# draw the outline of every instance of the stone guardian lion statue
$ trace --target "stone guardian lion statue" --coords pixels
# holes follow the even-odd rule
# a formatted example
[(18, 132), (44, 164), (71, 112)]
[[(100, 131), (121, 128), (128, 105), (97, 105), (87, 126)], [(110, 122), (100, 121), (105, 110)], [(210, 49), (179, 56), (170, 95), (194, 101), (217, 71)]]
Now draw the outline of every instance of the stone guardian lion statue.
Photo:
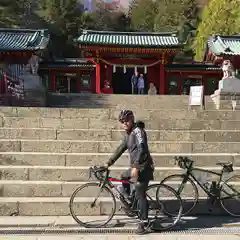
[(225, 79), (230, 77), (234, 77), (235, 75), (235, 71), (233, 66), (230, 60), (224, 60), (222, 64), (223, 78), (221, 79)]

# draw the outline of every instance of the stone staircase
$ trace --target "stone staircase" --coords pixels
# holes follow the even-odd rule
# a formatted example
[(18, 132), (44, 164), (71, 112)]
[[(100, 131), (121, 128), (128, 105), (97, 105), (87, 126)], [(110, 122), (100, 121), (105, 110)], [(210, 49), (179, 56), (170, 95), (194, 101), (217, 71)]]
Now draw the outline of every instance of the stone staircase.
[[(185, 95), (180, 96), (178, 95), (158, 95), (154, 96), (148, 95), (124, 95), (120, 94), (116, 95), (110, 94), (69, 94), (49, 93), (47, 97), (47, 105), (50, 107), (63, 107), (86, 108), (118, 108), (116, 109), (128, 108), (130, 103), (131, 109), (139, 109), (137, 108), (146, 109), (188, 109), (189, 96)], [(210, 96), (205, 96), (205, 109), (216, 109), (215, 105), (213, 101)], [(232, 100), (225, 100), (221, 102), (221, 106), (225, 109), (232, 109)], [(239, 107), (239, 103), (237, 103), (237, 110)]]
[[(89, 175), (88, 168), (93, 165), (105, 163), (114, 149), (118, 145), (122, 135), (116, 120), (119, 112), (117, 108), (79, 108), (75, 109), (65, 108), (22, 108), (0, 107), (0, 114), (0, 178), (0, 215), (19, 215), (23, 216), (50, 215), (54, 216), (61, 215), (69, 215), (69, 198), (76, 187), (93, 179), (88, 179)], [(154, 158), (156, 167), (155, 174), (155, 182), (159, 181), (170, 174), (182, 172), (178, 167), (174, 166), (173, 155), (191, 155), (197, 166), (203, 166), (209, 169), (220, 169), (214, 164), (218, 161), (233, 161), (236, 173), (240, 173), (240, 111), (224, 110), (220, 111), (212, 110), (187, 110), (187, 106), (179, 109), (181, 97), (173, 98), (172, 103), (176, 103), (177, 108), (168, 107), (169, 95), (166, 99), (162, 98), (161, 105), (151, 103), (155, 99), (146, 97), (142, 100), (135, 97), (139, 104), (139, 108), (135, 108), (136, 118), (145, 121), (149, 137), (150, 149)], [(118, 176), (128, 165), (128, 157), (125, 153), (112, 168), (112, 176)], [(95, 215), (103, 214), (111, 205), (106, 198), (102, 203), (100, 208), (90, 214)], [(81, 215), (89, 215), (88, 200), (88, 193), (84, 198), (80, 199), (82, 211)], [(194, 214), (207, 213), (206, 202), (201, 201)], [(127, 108), (131, 108), (133, 104), (129, 103)], [(127, 98), (121, 98), (127, 104)], [(204, 197), (201, 190), (199, 196)], [(147, 104), (140, 108), (140, 104)]]

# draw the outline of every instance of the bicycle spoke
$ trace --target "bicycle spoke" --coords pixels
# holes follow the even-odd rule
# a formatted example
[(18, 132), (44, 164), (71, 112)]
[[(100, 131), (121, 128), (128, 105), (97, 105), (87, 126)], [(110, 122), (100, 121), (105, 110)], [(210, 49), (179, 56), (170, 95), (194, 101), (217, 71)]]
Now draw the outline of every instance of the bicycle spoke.
[[(165, 185), (157, 184), (153, 185), (151, 185), (148, 190), (150, 198), (149, 201), (151, 198), (149, 209), (149, 219), (153, 224), (152, 228), (156, 230), (165, 230), (169, 229), (173, 227), (177, 224), (181, 217), (182, 211), (182, 204), (181, 199), (177, 194), (175, 190), (170, 187)], [(176, 216), (170, 216), (169, 212), (170, 210), (174, 209)], [(157, 196), (156, 194), (157, 190), (161, 194)]]
[[(105, 187), (100, 188), (99, 184), (95, 183), (88, 183), (84, 185), (75, 190), (70, 200), (70, 211), (72, 216), (75, 220), (78, 223), (82, 226), (90, 228), (91, 227), (101, 227), (106, 225), (112, 218), (116, 210), (116, 202), (115, 198), (109, 189)], [(96, 196), (97, 193), (97, 198)]]
[(240, 217), (240, 212), (239, 208), (240, 200), (240, 187), (239, 183), (240, 179), (240, 175), (236, 175), (227, 180), (228, 181), (223, 182), (220, 194), (220, 201), (223, 208), (226, 212), (233, 216), (235, 216)]

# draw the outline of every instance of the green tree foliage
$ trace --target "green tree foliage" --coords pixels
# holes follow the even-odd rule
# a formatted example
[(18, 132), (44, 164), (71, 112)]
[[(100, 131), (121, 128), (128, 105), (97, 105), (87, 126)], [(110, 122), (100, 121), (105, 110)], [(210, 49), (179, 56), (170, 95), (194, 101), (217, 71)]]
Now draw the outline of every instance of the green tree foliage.
[(129, 26), (129, 21), (127, 16), (121, 11), (120, 6), (117, 2), (109, 4), (107, 4), (102, 1), (97, 1), (95, 5), (95, 7), (96, 11), (89, 13), (84, 13), (84, 18), (82, 24), (86, 29), (102, 30), (117, 31), (124, 31), (128, 30)]
[(1, 0), (0, 3), (0, 27), (7, 27), (11, 28), (12, 27), (16, 27), (21, 26), (25, 11), (25, 10), (28, 0), (17, 0), (19, 1), (11, 0)]
[(74, 55), (77, 53), (76, 48), (75, 40), (79, 34), (79, 30), (81, 27), (81, 22), (83, 7), (77, 0), (39, 0), (39, 9), (38, 14), (43, 18), (46, 23), (51, 34), (50, 50), (52, 53), (52, 55), (62, 57), (67, 56), (69, 57)]
[(156, 31), (162, 32), (177, 31), (181, 29), (186, 23), (190, 23), (190, 25), (192, 21), (196, 19), (197, 13), (198, 12), (196, 0), (158, 0), (158, 12), (155, 18), (154, 29)]
[(131, 3), (130, 7), (131, 25), (131, 26), (133, 30), (137, 31), (148, 32), (152, 32), (154, 29), (154, 23), (155, 15), (157, 14), (158, 10), (158, 6), (157, 1), (151, 0), (135, 0)]
[(202, 16), (202, 20), (197, 30), (197, 34), (196, 39), (194, 43), (195, 53), (196, 53), (195, 57), (198, 61), (202, 60), (206, 46), (206, 42), (209, 36), (217, 34), (226, 35), (233, 35), (238, 34), (239, 36), (240, 30), (240, 7), (239, 0), (211, 0), (208, 5), (204, 9)]
[(83, 6), (79, 4), (77, 0), (40, 0), (39, 10), (39, 14), (43, 17), (45, 21), (51, 25), (58, 31), (55, 32), (61, 35), (69, 35), (70, 38), (76, 35), (77, 32), (81, 23), (81, 17), (83, 9)]

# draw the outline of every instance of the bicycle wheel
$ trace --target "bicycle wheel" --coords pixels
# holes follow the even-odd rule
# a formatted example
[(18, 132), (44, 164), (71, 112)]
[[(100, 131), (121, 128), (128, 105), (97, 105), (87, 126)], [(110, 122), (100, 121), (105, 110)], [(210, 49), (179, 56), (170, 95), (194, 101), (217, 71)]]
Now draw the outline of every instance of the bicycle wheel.
[[(183, 210), (182, 215), (186, 215), (192, 211), (196, 205), (198, 201), (199, 195), (198, 190), (195, 184), (189, 177), (183, 186), (183, 181), (185, 177), (185, 175), (177, 174), (175, 175), (171, 175), (167, 177), (161, 181), (161, 184), (166, 184), (171, 186), (177, 193), (180, 197), (182, 201), (183, 206)], [(176, 216), (177, 212), (175, 214), (173, 211), (169, 212), (170, 216)], [(161, 194), (158, 189), (156, 194), (157, 198), (161, 196)]]
[[(81, 186), (75, 190), (70, 199), (69, 208), (70, 206), (70, 212), (75, 221), (82, 226), (88, 228), (95, 228), (107, 226), (105, 225), (110, 222), (114, 215), (116, 211), (116, 201), (115, 197), (109, 188), (105, 186), (101, 188), (99, 183), (93, 183), (87, 183)], [(88, 220), (90, 222), (84, 222)], [(94, 210), (94, 206), (96, 209)], [(109, 205), (112, 204), (112, 206)]]
[[(182, 215), (183, 208), (181, 199), (175, 190), (169, 186), (168, 186), (164, 184), (153, 184), (148, 187), (147, 194), (147, 198), (149, 202), (149, 220), (152, 224), (150, 225), (152, 230), (161, 230), (159, 231), (167, 230), (174, 227), (178, 222), (180, 219)], [(161, 199), (157, 199), (156, 196), (156, 192), (157, 190), (161, 191), (163, 194)], [(175, 216), (171, 216), (167, 213), (171, 210), (169, 209), (174, 209), (176, 214)]]
[(240, 179), (240, 175), (236, 175), (231, 177), (222, 184), (220, 191), (220, 202), (222, 207), (226, 212), (232, 216), (239, 217), (240, 217), (240, 211), (239, 207), (240, 201), (240, 184), (239, 186)]

